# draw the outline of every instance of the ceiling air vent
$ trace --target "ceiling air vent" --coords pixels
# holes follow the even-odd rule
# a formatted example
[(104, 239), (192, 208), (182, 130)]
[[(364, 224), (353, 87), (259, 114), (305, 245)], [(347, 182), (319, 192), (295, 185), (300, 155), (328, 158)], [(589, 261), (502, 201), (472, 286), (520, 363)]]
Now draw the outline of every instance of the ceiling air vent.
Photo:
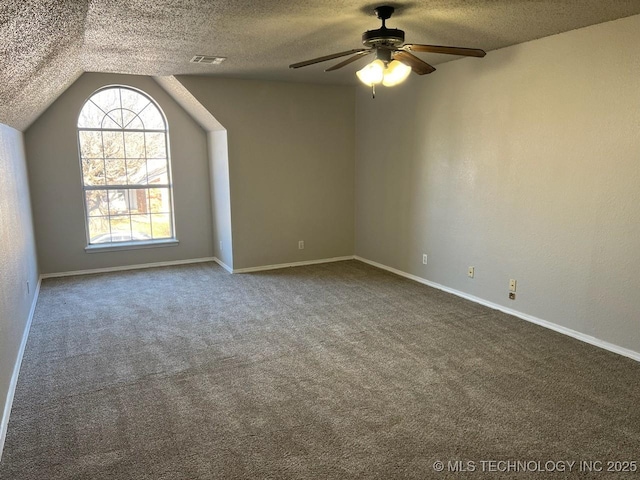
[(190, 63), (209, 64), (213, 65), (217, 65), (221, 63), (225, 60), (225, 57), (212, 56), (202, 55), (195, 55), (190, 61)]

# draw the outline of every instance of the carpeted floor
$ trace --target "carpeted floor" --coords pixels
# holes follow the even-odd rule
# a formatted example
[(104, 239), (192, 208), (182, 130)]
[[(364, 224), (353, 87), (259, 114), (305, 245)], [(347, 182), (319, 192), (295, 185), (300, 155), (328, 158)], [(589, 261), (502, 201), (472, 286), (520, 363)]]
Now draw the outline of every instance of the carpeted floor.
[[(231, 276), (213, 263), (44, 280), (16, 392), (0, 474), (1, 479), (364, 479), (499, 478), (484, 461), (640, 461), (640, 364), (523, 321), (353, 261)], [(521, 472), (502, 475), (509, 478), (555, 478), (556, 474)], [(452, 474), (449, 463), (460, 459), (476, 471)], [(602, 474), (607, 478), (640, 478), (640, 474)], [(434, 461), (445, 461), (445, 473), (434, 472)]]

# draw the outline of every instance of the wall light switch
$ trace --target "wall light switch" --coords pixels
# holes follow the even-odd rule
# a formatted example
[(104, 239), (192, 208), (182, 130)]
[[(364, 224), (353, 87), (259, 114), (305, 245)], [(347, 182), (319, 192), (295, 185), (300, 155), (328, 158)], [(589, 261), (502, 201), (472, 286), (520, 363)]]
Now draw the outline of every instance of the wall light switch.
[(509, 291), (512, 292), (516, 292), (516, 283), (517, 283), (515, 279), (510, 279), (509, 284)]
[(468, 277), (472, 278), (474, 277), (475, 269), (473, 266), (470, 266), (468, 269)]

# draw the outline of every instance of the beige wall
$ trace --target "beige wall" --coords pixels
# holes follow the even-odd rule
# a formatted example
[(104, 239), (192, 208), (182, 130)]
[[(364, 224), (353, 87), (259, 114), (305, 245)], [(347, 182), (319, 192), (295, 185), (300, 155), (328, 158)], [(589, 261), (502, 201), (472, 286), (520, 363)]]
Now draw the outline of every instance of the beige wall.
[(10, 408), (9, 397), (11, 382), (38, 281), (38, 275), (34, 237), (32, 225), (30, 201), (22, 133), (0, 123), (0, 410), (1, 419), (0, 428), (0, 456), (4, 442)]
[[(354, 216), (354, 123), (355, 101), (353, 87), (310, 85), (243, 80), (216, 79), (209, 77), (182, 76), (177, 78), (204, 107), (227, 129), (228, 139), (230, 190), (232, 214), (233, 265), (234, 269), (343, 256), (353, 254)], [(298, 250), (298, 240), (305, 240), (305, 250)]]
[[(612, 343), (640, 353), (640, 207), (640, 49), (640, 15), (490, 52), (484, 59), (464, 59), (444, 64), (432, 75), (412, 78), (408, 84), (394, 89), (381, 89), (374, 101), (366, 89), (357, 90), (356, 203), (356, 254), (429, 280)], [(507, 300), (509, 278), (518, 279), (517, 300)], [(476, 266), (476, 278), (467, 278), (467, 267)], [(422, 266), (422, 252), (429, 254), (428, 266)]]
[[(147, 77), (87, 73), (82, 76), (45, 111), (28, 129), (25, 136), (38, 254), (41, 273), (61, 272), (207, 257), (213, 256), (212, 220), (209, 181), (209, 173), (206, 132), (154, 81)], [(76, 127), (78, 114), (84, 102), (95, 90), (109, 84), (123, 84), (139, 88), (153, 97), (163, 110), (168, 120), (171, 151), (176, 232), (180, 243), (176, 246), (94, 253), (85, 253), (86, 241), (80, 166), (79, 162)]]

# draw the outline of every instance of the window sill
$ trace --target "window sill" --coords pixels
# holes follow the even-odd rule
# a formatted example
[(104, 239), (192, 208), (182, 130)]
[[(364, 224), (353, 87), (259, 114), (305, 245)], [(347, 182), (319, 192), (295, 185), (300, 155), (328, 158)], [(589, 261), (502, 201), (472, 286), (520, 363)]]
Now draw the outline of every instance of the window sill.
[(121, 242), (109, 244), (93, 244), (85, 247), (85, 253), (98, 253), (115, 251), (126, 250), (131, 250), (149, 248), (164, 247), (177, 246), (180, 242), (176, 239), (168, 239), (164, 240), (144, 241), (125, 242)]

